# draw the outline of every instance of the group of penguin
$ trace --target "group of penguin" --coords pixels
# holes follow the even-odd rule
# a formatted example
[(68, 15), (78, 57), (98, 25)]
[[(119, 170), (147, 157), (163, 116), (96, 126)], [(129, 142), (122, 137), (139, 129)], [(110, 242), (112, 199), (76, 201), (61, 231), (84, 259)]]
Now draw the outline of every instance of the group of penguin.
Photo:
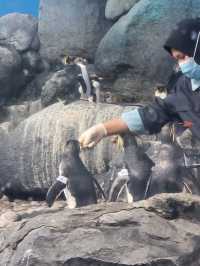
[(119, 158), (113, 160), (110, 172), (110, 186), (108, 191), (104, 191), (100, 184), (88, 170), (80, 158), (80, 146), (78, 140), (68, 140), (63, 153), (59, 167), (59, 175), (49, 189), (46, 195), (46, 201), (49, 207), (51, 207), (57, 198), (58, 199), (61, 193), (64, 193), (69, 208), (79, 207), (98, 203), (98, 194), (105, 201), (116, 201), (120, 200), (121, 195), (124, 195), (123, 201), (131, 202), (146, 199), (158, 193), (174, 193), (186, 190), (191, 193), (190, 186), (185, 183), (185, 176), (187, 180), (189, 180), (183, 162), (182, 150), (176, 144), (170, 143), (165, 143), (161, 144), (159, 153), (156, 161), (153, 161), (144, 150), (137, 142), (136, 137), (129, 133), (117, 137), (119, 146), (119, 140), (121, 149)]

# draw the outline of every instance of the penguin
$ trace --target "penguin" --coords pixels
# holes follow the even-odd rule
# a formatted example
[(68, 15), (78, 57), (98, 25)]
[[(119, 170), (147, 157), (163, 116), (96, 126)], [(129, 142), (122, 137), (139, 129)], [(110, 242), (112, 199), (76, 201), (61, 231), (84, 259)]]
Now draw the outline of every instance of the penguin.
[(92, 175), (87, 169), (83, 163), (79, 155), (80, 153), (80, 146), (78, 141), (72, 139), (67, 141), (59, 166), (59, 176), (53, 184), (49, 189), (46, 196), (46, 201), (49, 207), (51, 207), (58, 196), (63, 192), (65, 194), (69, 208), (81, 207), (84, 206), (97, 203), (97, 196), (95, 186), (96, 185), (103, 195), (105, 199), (106, 198), (104, 193), (96, 179)]
[(149, 187), (148, 196), (149, 197), (156, 195), (154, 194), (165, 193), (175, 193), (182, 192), (184, 183), (183, 176), (183, 175), (186, 170), (184, 166), (183, 168), (182, 161), (182, 152), (180, 148), (174, 143), (162, 143), (157, 158), (155, 162), (155, 166), (152, 169), (152, 174), (151, 183)]
[(118, 144), (120, 141), (120, 146), (123, 147), (121, 153), (122, 159), (122, 163), (121, 161), (122, 166), (120, 171), (118, 171), (117, 175), (112, 184), (109, 195), (109, 199), (112, 201), (117, 199), (118, 195), (121, 191), (120, 187), (124, 186), (126, 197), (128, 202), (143, 200), (145, 197), (145, 193), (148, 182), (151, 176), (151, 170), (154, 165), (154, 163), (149, 157), (137, 143), (135, 135), (129, 133), (125, 133), (118, 137)]

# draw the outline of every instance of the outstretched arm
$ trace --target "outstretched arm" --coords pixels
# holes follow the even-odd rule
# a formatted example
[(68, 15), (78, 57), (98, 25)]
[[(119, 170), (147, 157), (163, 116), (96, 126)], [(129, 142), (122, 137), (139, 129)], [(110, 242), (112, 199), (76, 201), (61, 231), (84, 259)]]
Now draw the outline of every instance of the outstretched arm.
[(79, 141), (82, 148), (91, 148), (95, 146), (100, 140), (107, 136), (118, 134), (128, 131), (128, 128), (126, 124), (120, 118), (116, 118), (108, 121), (107, 122), (98, 124), (88, 129), (79, 137)]
[(83, 148), (88, 147), (90, 148), (94, 146), (103, 138), (107, 136), (112, 136), (110, 135), (125, 133), (129, 131), (137, 133), (143, 133), (145, 132), (143, 124), (138, 111), (137, 109), (133, 109), (135, 110), (123, 113), (121, 117), (110, 120), (103, 123), (98, 124), (92, 127), (87, 130), (80, 136), (79, 140), (80, 144)]
[(113, 119), (108, 121), (104, 123), (103, 124), (106, 130), (107, 136), (110, 136), (116, 134), (124, 133), (128, 131), (129, 131), (129, 129), (126, 123), (120, 118), (115, 118)]
[(129, 131), (138, 134), (152, 134), (160, 132), (161, 128), (167, 123), (174, 120), (174, 115), (171, 110), (167, 103), (169, 102), (170, 98), (166, 97), (165, 101), (156, 97), (155, 102), (144, 107), (138, 108), (131, 111), (125, 112), (121, 115), (121, 117), (110, 120), (103, 123), (98, 124), (92, 127), (87, 130), (81, 135), (79, 139), (80, 145), (84, 148), (88, 147), (89, 148), (93, 147), (102, 139), (107, 136), (111, 136), (111, 135), (124, 133)]

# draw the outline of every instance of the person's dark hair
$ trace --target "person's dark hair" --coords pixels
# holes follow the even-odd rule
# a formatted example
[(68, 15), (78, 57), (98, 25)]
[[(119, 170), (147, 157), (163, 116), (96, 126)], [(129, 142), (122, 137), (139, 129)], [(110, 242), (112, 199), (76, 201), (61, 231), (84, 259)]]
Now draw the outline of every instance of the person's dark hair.
[[(172, 31), (166, 42), (164, 46), (165, 50), (167, 50), (171, 55), (171, 49), (173, 48), (191, 57), (193, 57), (199, 33), (200, 33), (200, 18), (197, 18), (193, 19), (186, 19), (181, 21), (177, 24), (175, 29)], [(200, 41), (199, 39), (199, 44), (197, 48), (196, 55), (195, 57), (198, 62), (200, 62)]]

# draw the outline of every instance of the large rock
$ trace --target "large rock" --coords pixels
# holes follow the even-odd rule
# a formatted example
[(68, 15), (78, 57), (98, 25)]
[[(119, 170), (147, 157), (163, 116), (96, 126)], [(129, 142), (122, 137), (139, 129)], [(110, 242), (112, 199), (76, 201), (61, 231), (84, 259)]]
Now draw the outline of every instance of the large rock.
[(20, 55), (17, 51), (13, 46), (5, 45), (0, 45), (0, 56), (1, 60), (0, 69), (0, 105), (4, 103), (8, 98), (12, 96), (16, 96), (21, 89), (21, 88), (24, 84), (24, 75), (22, 69), (22, 64)]
[(80, 56), (88, 58), (93, 58), (97, 47), (101, 39), (110, 27), (111, 23), (105, 19), (105, 8), (106, 0), (75, 0), (71, 1), (53, 0), (40, 0), (39, 31), (42, 48), (42, 54), (51, 60), (67, 54), (70, 55)]
[(130, 10), (139, 0), (107, 0), (105, 11), (105, 14), (106, 18), (111, 19), (116, 19), (124, 14)]
[(38, 34), (38, 23), (37, 19), (29, 15), (17, 13), (10, 13), (10, 14), (0, 17), (0, 55), (1, 59), (0, 74), (0, 97), (4, 102), (14, 97), (18, 98), (27, 84), (33, 80), (36, 74), (40, 73), (45, 70), (45, 65), (44, 60), (41, 59), (39, 52), (40, 44)]
[[(38, 68), (34, 69), (31, 66), (30, 69), (26, 71), (28, 75), (28, 78), (31, 77), (33, 78), (26, 86), (20, 96), (20, 100), (23, 101), (32, 101), (40, 99), (41, 95), (42, 88), (47, 81), (48, 80), (50, 79), (52, 75), (52, 71), (47, 67), (49, 65), (47, 65), (44, 70), (40, 73), (35, 73), (36, 70), (38, 70)], [(41, 61), (39, 60), (40, 61), (36, 61), (36, 67), (39, 66), (40, 68), (41, 64)], [(37, 64), (38, 62), (39, 64), (39, 65)]]
[[(2, 107), (1, 113), (2, 112), (3, 113), (1, 118), (0, 119), (1, 123), (0, 124), (1, 128), (4, 128), (4, 126), (8, 125), (7, 123), (9, 123), (8, 132), (13, 131), (13, 129), (17, 127), (20, 123), (28, 117), (37, 112), (41, 110), (42, 106), (41, 105), (41, 101), (39, 100), (35, 101), (29, 101), (23, 102), (20, 104), (6, 106)], [(2, 122), (1, 120), (2, 118)]]
[[(18, 211), (16, 216), (14, 211), (5, 213), (0, 219), (4, 220), (5, 225), (10, 225), (0, 230), (0, 259), (1, 265), (13, 266), (26, 265), (32, 266), (39, 265), (51, 266), (54, 265), (59, 266), (63, 265), (68, 266), (163, 266), (199, 266), (200, 254), (200, 219), (199, 215), (200, 205), (199, 197), (195, 197), (187, 194), (175, 194), (164, 195), (164, 194), (134, 205), (122, 203), (112, 204), (99, 204), (73, 210), (61, 207), (56, 209), (34, 208), (27, 211), (24, 205), (24, 210)], [(5, 223), (6, 219), (13, 222)], [(171, 213), (176, 213), (176, 216), (172, 216)]]
[[(8, 131), (4, 126), (1, 131), (3, 136), (0, 140), (0, 189), (12, 198), (20, 197), (24, 197), (45, 195), (46, 190), (52, 183), (58, 175), (58, 168), (65, 143), (69, 139), (73, 138), (77, 139), (81, 133), (93, 125), (110, 119), (114, 117), (119, 117), (123, 111), (135, 108), (109, 104), (96, 104), (80, 101), (65, 105), (61, 102), (52, 105), (40, 111), (41, 106), (39, 100), (30, 104), (26, 104), (19, 106), (11, 106), (7, 111), (12, 125), (8, 124)], [(113, 163), (117, 155), (116, 146), (111, 143), (110, 138), (104, 138), (93, 150), (86, 150), (82, 151), (81, 156), (85, 164), (90, 171), (96, 175), (106, 191), (108, 191), (112, 172)], [(139, 145), (144, 147), (150, 157), (154, 161), (159, 159), (159, 153), (161, 144), (154, 141), (155, 136), (146, 136)], [(194, 183), (198, 190), (194, 193), (198, 193), (199, 185)], [(133, 165), (134, 169), (138, 168)], [(24, 118), (30, 115), (27, 119)], [(153, 145), (149, 146), (150, 142)], [(191, 188), (193, 191), (193, 184)], [(12, 131), (9, 132), (11, 127)], [(22, 122), (18, 125), (21, 120)]]
[(35, 50), (39, 50), (40, 44), (38, 36), (38, 23), (37, 19), (30, 15), (18, 13), (10, 13), (0, 18), (0, 38), (1, 42), (8, 44), (14, 45), (17, 50), (21, 52), (31, 49)]
[(43, 63), (39, 53), (33, 50), (29, 50), (29, 51), (24, 52), (22, 56), (23, 64), (23, 68), (30, 72), (30, 73), (34, 73), (34, 74), (42, 72), (44, 69)]
[[(0, 185), (7, 190), (9, 190), (9, 194), (16, 196), (23, 192), (47, 188), (58, 175), (58, 167), (65, 142), (70, 138), (78, 138), (82, 132), (91, 126), (100, 122), (119, 116), (125, 107), (114, 105), (94, 104), (86, 102), (75, 102), (67, 105), (60, 103), (52, 105), (35, 114), (22, 122), (9, 136), (9, 140), (2, 144), (5, 148), (6, 152), (2, 154), (0, 162)], [(99, 173), (105, 171), (108, 167), (109, 162), (113, 155), (111, 143), (109, 139), (104, 139), (94, 150), (82, 152), (82, 157), (85, 163), (90, 170), (95, 173)], [(8, 182), (9, 187), (6, 186)]]
[[(149, 0), (141, 0), (136, 4), (135, 4), (127, 14), (123, 16), (115, 23), (102, 40), (97, 50), (95, 64), (101, 75), (112, 75), (115, 73), (120, 73), (121, 77), (119, 78), (123, 79), (123, 72), (127, 73), (127, 68), (132, 74), (132, 86), (129, 90), (140, 90), (141, 95), (146, 93), (156, 82), (166, 82), (171, 71), (172, 61), (167, 53), (162, 48), (164, 43), (170, 32), (175, 25), (175, 23), (187, 17), (194, 17), (199, 16), (200, 8), (200, 1), (191, 2), (190, 0), (177, 1), (177, 0), (162, 1), (158, 0), (153, 1)], [(126, 90), (126, 79), (122, 90)], [(127, 94), (131, 96), (131, 92)]]

